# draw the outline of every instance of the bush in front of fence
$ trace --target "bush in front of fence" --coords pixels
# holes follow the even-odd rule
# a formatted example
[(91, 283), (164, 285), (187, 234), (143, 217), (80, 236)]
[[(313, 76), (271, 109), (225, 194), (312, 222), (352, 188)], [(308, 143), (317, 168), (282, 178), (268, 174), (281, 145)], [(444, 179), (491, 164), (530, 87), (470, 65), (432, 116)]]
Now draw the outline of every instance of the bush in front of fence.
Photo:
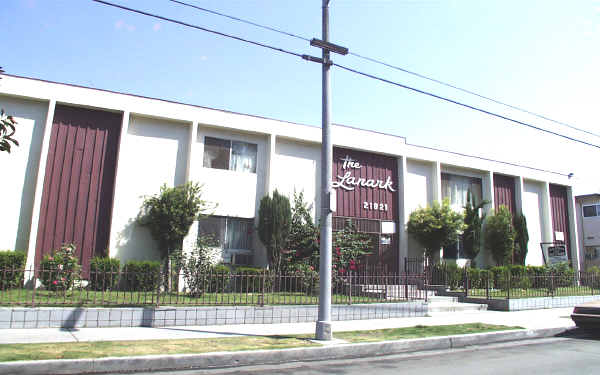
[(261, 268), (241, 266), (243, 267), (237, 267), (234, 272), (235, 277), (234, 290), (241, 293), (261, 293), (264, 287), (264, 291), (270, 291), (272, 286), (272, 278), (268, 270)]
[(80, 266), (78, 258), (75, 254), (76, 248), (74, 244), (65, 244), (58, 249), (53, 251), (51, 255), (45, 255), (40, 264), (40, 281), (47, 290), (64, 292), (70, 289), (73, 285), (75, 281), (79, 279)]
[(296, 263), (288, 266), (287, 271), (286, 269), (288, 280), (287, 281), (286, 290), (292, 292), (302, 292), (308, 295), (313, 295), (318, 292), (319, 278), (319, 274), (311, 265), (304, 263)]
[(92, 290), (98, 291), (115, 290), (118, 284), (120, 277), (120, 263), (119, 259), (104, 257), (93, 257), (90, 262), (90, 271), (88, 288)]
[(131, 291), (153, 291), (157, 289), (161, 280), (161, 263), (157, 261), (144, 261), (130, 260), (124, 265), (122, 277), (123, 275), (126, 290)]
[(0, 290), (3, 290), (11, 288), (19, 287), (23, 285), (24, 277), (23, 268), (24, 270), (26, 259), (26, 253), (22, 251), (0, 251)]

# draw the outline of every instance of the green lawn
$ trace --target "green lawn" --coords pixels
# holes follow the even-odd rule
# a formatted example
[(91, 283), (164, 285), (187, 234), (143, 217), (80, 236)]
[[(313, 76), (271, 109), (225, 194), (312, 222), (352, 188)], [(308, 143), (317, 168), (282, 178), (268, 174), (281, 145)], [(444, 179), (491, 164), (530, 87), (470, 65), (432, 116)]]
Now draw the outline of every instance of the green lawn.
[[(289, 335), (287, 336), (242, 336), (221, 338), (135, 341), (92, 342), (61, 343), (29, 344), (8, 344), (0, 345), (0, 362), (27, 360), (69, 359), (135, 356), (161, 354), (193, 354), (228, 351), (278, 349), (314, 346), (321, 346), (317, 343), (309, 340), (315, 336), (309, 335)], [(384, 341), (439, 336), (454, 335), (518, 329), (521, 327), (513, 327), (475, 323), (454, 325), (436, 326), (421, 326), (365, 331), (335, 332), (333, 337), (353, 343)]]
[[(59, 293), (45, 290), (17, 289), (0, 291), (0, 306), (57, 306), (99, 307), (118, 306), (148, 306), (157, 305), (157, 292), (92, 291), (83, 289), (79, 290), (72, 290), (65, 293)], [(220, 305), (309, 305), (318, 304), (318, 296), (297, 292), (259, 293), (235, 293), (207, 293), (195, 298), (183, 293), (161, 293), (158, 300), (160, 306), (171, 305), (209, 306)], [(367, 296), (354, 296), (350, 297), (346, 295), (334, 294), (332, 298), (333, 304), (390, 302), (385, 300)]]

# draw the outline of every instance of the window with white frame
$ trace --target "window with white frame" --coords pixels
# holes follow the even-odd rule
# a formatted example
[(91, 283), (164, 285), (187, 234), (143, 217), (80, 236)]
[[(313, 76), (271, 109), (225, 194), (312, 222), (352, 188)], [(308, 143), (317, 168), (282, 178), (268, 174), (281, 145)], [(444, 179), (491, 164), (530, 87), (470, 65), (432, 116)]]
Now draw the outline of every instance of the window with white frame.
[(586, 217), (593, 217), (600, 216), (600, 205), (585, 205), (587, 206), (583, 206), (583, 216)]
[(203, 167), (210, 168), (230, 170), (239, 172), (256, 173), (257, 153), (257, 145), (252, 143), (215, 138), (206, 136), (204, 143), (204, 150)]
[(254, 228), (254, 220), (250, 219), (229, 217), (214, 216), (210, 216), (199, 220), (199, 235), (209, 235), (218, 241), (220, 247), (224, 250), (239, 250), (248, 252), (252, 252), (252, 243)]
[(442, 199), (448, 199), (453, 210), (458, 212), (462, 212), (467, 203), (468, 195), (470, 191), (472, 201), (475, 206), (482, 201), (482, 182), (481, 178), (470, 177), (447, 173), (442, 173), (441, 177), (442, 195)]

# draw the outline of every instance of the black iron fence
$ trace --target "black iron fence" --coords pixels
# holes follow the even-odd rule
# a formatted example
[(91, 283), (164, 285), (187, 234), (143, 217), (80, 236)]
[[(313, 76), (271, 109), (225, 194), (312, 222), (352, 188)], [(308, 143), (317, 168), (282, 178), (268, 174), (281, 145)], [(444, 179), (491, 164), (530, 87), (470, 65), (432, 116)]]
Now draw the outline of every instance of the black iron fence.
[[(0, 269), (0, 305), (7, 306), (153, 306), (176, 305), (205, 306), (224, 305), (303, 305), (318, 304), (319, 288), (319, 279), (317, 272), (289, 275), (272, 273), (268, 271), (256, 272), (229, 272), (209, 270), (205, 272), (134, 272), (123, 269), (112, 272), (89, 272), (86, 278), (60, 268), (46, 269)], [(342, 304), (397, 302), (427, 299), (425, 274), (390, 273), (361, 271), (334, 276), (332, 282), (332, 304)]]

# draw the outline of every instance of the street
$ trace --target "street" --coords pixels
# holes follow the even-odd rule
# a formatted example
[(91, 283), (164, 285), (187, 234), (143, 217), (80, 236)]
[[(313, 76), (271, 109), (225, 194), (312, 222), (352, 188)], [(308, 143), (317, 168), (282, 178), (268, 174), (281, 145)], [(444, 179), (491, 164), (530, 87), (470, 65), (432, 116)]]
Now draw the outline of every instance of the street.
[(358, 375), (375, 374), (379, 375), (446, 374), (474, 375), (493, 374), (542, 374), (546, 375), (557, 374), (571, 374), (575, 375), (598, 374), (600, 370), (600, 337), (579, 332), (574, 336), (534, 340), (443, 351), (389, 356), (373, 358), (338, 360), (317, 362), (293, 363), (285, 365), (259, 366), (239, 368), (153, 373), (153, 374), (202, 375), (231, 374), (296, 374), (300, 375), (311, 374), (339, 374)]

